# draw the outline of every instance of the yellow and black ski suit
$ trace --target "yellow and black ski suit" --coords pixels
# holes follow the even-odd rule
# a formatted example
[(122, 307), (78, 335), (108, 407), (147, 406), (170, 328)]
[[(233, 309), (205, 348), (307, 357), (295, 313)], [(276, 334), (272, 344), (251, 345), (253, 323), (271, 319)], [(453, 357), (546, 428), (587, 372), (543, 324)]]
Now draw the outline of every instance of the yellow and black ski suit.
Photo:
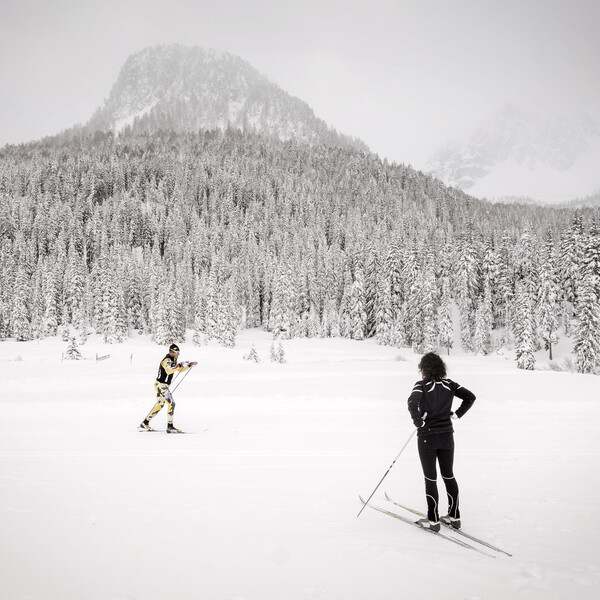
[(150, 421), (163, 407), (166, 401), (168, 405), (168, 423), (172, 425), (175, 406), (175, 402), (170, 391), (169, 386), (171, 383), (175, 372), (186, 372), (191, 367), (188, 365), (182, 365), (177, 363), (175, 358), (171, 354), (167, 354), (160, 363), (157, 378), (154, 385), (156, 391), (157, 401), (155, 405), (146, 417), (146, 421)]

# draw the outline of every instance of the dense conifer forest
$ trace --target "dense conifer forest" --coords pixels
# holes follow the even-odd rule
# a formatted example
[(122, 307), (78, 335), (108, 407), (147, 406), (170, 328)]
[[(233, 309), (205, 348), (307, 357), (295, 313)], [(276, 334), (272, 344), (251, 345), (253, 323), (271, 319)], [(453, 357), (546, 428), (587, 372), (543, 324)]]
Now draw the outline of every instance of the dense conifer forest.
[(233, 347), (238, 328), (263, 327), (279, 338), (342, 336), (359, 340), (373, 336), (383, 344), (452, 352), (453, 340), (459, 337), (463, 348), (478, 354), (514, 347), (519, 368), (533, 369), (536, 351), (546, 347), (550, 359), (557, 339), (569, 337), (579, 372), (598, 372), (600, 364), (600, 256), (599, 209), (492, 204), (472, 198), (406, 166), (388, 163), (360, 150), (276, 140), (233, 130), (188, 134), (164, 132), (148, 134), (127, 130), (121, 134), (76, 132), (25, 145), (4, 147), (0, 152), (0, 271), (0, 337), (27, 340), (52, 336), (67, 327), (83, 336), (94, 330), (108, 342), (118, 343), (137, 331), (147, 333), (159, 344), (182, 340), (189, 329), (198, 345), (211, 338)]

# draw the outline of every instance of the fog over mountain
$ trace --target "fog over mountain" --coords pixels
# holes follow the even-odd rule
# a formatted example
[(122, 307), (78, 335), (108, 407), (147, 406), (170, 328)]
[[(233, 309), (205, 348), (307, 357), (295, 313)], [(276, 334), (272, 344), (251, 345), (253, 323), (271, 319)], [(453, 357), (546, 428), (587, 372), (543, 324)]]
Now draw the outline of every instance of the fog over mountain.
[(193, 132), (232, 127), (242, 131), (264, 134), (283, 140), (294, 139), (312, 144), (322, 143), (368, 150), (365, 144), (353, 138), (339, 134), (316, 116), (307, 103), (288, 94), (242, 59), (227, 53), (180, 45), (149, 47), (129, 57), (123, 66), (104, 106), (97, 110), (86, 126), (88, 130), (112, 131), (117, 133), (129, 126), (134, 126), (137, 130), (151, 132), (161, 129), (182, 132)]
[(464, 141), (450, 144), (437, 153), (428, 163), (426, 170), (447, 184), (461, 189), (477, 197), (493, 200), (526, 199), (547, 203), (559, 203), (596, 194), (600, 189), (600, 125), (586, 114), (568, 114), (539, 110), (527, 110), (508, 104)]
[[(243, 59), (225, 52), (177, 44), (148, 47), (130, 56), (122, 66), (108, 97), (83, 127), (84, 132), (107, 131), (119, 133), (131, 128), (140, 133), (167, 131), (196, 133), (200, 131), (233, 129), (285, 141), (294, 140), (312, 145), (321, 144), (370, 152), (366, 144), (357, 138), (339, 133), (316, 115), (306, 102), (289, 94)], [(498, 201), (540, 202), (546, 204), (559, 204), (585, 201), (585, 205), (593, 204), (600, 191), (600, 124), (593, 118), (574, 109), (561, 112), (528, 108), (510, 103), (481, 124), (471, 135), (447, 145), (438, 152), (421, 168), (447, 185), (458, 188), (477, 198)]]

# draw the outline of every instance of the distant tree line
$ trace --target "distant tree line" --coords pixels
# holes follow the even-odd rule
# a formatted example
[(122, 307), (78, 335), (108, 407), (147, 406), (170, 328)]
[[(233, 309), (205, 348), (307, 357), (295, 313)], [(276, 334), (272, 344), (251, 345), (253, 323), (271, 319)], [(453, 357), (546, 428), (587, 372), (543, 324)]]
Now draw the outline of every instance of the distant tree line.
[(167, 132), (140, 135), (129, 130), (122, 135), (77, 133), (20, 146), (7, 146), (0, 151), (0, 269), (0, 338), (33, 339), (54, 335), (64, 326), (101, 333), (106, 342), (121, 343), (134, 329), (151, 335), (158, 344), (182, 340), (190, 328), (196, 344), (210, 338), (233, 347), (238, 328), (262, 327), (280, 338), (341, 336), (358, 340), (374, 337), (382, 344), (450, 352), (457, 333), (465, 350), (485, 354), (501, 348), (515, 348), (519, 368), (534, 368), (534, 353), (544, 346), (552, 359), (552, 349), (562, 335), (571, 339), (579, 372), (598, 372), (600, 365), (600, 241), (598, 208), (575, 209), (486, 203), (470, 197), (404, 165), (390, 164), (372, 155), (346, 148), (277, 141), (234, 131), (187, 134)]

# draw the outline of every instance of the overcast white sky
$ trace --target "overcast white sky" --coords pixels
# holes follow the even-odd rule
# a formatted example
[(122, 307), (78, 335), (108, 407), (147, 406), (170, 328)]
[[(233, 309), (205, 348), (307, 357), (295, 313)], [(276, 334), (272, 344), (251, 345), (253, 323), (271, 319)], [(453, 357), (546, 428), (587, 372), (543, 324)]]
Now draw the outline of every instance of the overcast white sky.
[(419, 167), (442, 143), (471, 128), (506, 101), (559, 103), (571, 111), (585, 109), (597, 115), (600, 104), (600, 0), (74, 0), (0, 0), (0, 144), (28, 141), (57, 132), (78, 122), (85, 122), (108, 95), (127, 56), (147, 46), (174, 42), (219, 49), (241, 56), (291, 94), (305, 100), (318, 115), (341, 132), (361, 137), (380, 156)]

